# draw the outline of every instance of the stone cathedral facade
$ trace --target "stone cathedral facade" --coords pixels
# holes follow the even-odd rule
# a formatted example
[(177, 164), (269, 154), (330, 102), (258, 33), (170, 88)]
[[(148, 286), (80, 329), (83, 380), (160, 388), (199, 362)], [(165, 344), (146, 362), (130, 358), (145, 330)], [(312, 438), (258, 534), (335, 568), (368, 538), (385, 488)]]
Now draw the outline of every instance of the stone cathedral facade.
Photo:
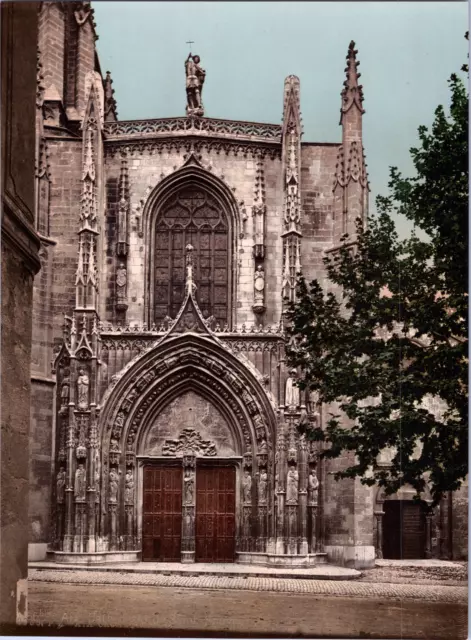
[[(153, 561), (258, 563), (264, 565), (307, 566), (326, 561), (360, 568), (369, 566), (389, 548), (394, 514), (381, 494), (355, 480), (334, 481), (332, 473), (350, 460), (319, 461), (317, 448), (297, 434), (299, 420), (323, 423), (328, 409), (297, 389), (295, 371), (289, 371), (284, 359), (283, 300), (294, 298), (296, 274), (323, 279), (323, 256), (339, 247), (342, 234), (354, 234), (355, 218), (367, 216), (368, 184), (362, 140), (363, 95), (353, 41), (348, 48), (344, 85), (341, 92), (339, 140), (327, 144), (303, 140), (300, 107), (300, 80), (294, 75), (280, 81), (281, 123), (271, 124), (212, 119), (204, 98), (205, 72), (199, 57), (190, 55), (182, 68), (182, 116), (141, 121), (119, 121), (110, 73), (102, 74), (95, 48), (96, 28), (90, 3), (43, 2), (39, 14), (37, 130), (36, 226), (41, 238), (41, 271), (35, 282), (32, 374), (31, 558), (52, 557), (59, 562)], [(409, 553), (416, 557), (448, 555), (451, 525), (461, 526), (450, 500), (432, 516), (412, 515), (414, 534), (408, 539)], [(407, 491), (395, 500), (408, 501)]]

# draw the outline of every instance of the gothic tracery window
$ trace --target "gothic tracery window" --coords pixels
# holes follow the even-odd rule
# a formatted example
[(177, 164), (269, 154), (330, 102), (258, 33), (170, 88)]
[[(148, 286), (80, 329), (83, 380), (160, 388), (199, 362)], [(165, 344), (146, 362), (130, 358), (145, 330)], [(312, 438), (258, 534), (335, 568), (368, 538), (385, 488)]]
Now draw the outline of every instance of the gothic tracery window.
[(227, 218), (221, 204), (211, 194), (195, 186), (187, 186), (171, 196), (162, 206), (156, 223), (154, 265), (154, 319), (157, 324), (169, 315), (173, 320), (180, 309), (185, 293), (185, 249), (188, 243), (194, 247), (194, 279), (197, 286), (196, 295), (197, 301), (205, 317), (213, 316), (222, 327), (229, 319), (228, 313), (229, 301), (229, 238)]

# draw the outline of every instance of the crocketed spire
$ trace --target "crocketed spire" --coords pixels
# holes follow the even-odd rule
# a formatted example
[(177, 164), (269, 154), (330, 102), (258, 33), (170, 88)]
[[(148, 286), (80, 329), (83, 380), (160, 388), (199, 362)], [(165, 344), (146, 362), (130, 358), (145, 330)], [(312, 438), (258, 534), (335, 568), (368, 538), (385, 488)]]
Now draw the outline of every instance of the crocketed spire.
[(346, 59), (347, 61), (347, 65), (345, 69), (346, 77), (344, 84), (344, 88), (341, 93), (342, 98), (341, 113), (341, 125), (343, 115), (349, 111), (354, 104), (362, 114), (364, 113), (363, 104), (363, 88), (358, 81), (361, 75), (357, 70), (360, 63), (355, 59), (358, 52), (355, 48), (355, 44), (353, 40), (350, 43)]

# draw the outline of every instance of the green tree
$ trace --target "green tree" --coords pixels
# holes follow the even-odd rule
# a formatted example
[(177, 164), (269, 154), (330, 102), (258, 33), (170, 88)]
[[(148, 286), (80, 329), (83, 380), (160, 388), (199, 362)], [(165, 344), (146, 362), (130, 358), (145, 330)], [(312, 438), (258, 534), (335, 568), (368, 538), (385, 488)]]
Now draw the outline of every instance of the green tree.
[[(336, 404), (341, 411), (332, 412), (324, 427), (300, 425), (309, 438), (325, 442), (323, 457), (334, 458), (346, 451), (355, 452), (355, 463), (336, 474), (337, 478), (358, 476), (365, 485), (379, 484), (391, 495), (407, 482), (420, 494), (427, 478), (435, 506), (446, 491), (458, 489), (468, 470), (467, 318), (468, 312), (468, 95), (463, 80), (454, 73), (449, 80), (451, 99), (449, 115), (441, 105), (436, 110), (432, 128), (420, 127), (418, 131), (420, 145), (410, 151), (416, 171), (415, 177), (404, 178), (395, 167), (390, 170), (390, 197), (377, 197), (377, 214), (366, 227), (357, 220), (357, 242), (354, 252), (347, 244), (348, 236), (344, 236), (341, 248), (335, 256), (324, 260), (331, 287), (325, 290), (316, 279), (309, 284), (301, 277), (298, 282), (298, 301), (288, 307), (288, 362), (301, 371), (299, 387), (318, 391), (321, 402)], [(425, 232), (427, 240), (420, 239), (414, 231), (405, 241), (398, 238), (393, 217), (399, 213), (414, 223), (414, 227)], [(446, 402), (442, 415), (435, 416), (422, 401), (432, 396)], [(387, 449), (395, 453), (389, 468), (377, 464), (378, 454)], [(341, 417), (342, 411), (348, 417), (350, 426)]]

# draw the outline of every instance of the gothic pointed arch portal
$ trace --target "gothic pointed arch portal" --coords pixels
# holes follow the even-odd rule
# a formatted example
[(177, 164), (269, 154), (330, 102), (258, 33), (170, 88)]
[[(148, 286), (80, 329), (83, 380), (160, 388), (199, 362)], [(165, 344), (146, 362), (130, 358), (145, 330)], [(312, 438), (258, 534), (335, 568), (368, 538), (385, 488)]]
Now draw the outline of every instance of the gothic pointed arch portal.
[(146, 261), (146, 279), (147, 285), (146, 310), (149, 324), (159, 324), (167, 318), (175, 318), (184, 298), (185, 266), (185, 247), (190, 243), (195, 249), (194, 262), (195, 278), (198, 283), (197, 302), (205, 317), (213, 317), (220, 326), (232, 326), (235, 309), (234, 300), (236, 272), (232, 267), (240, 223), (237, 205), (232, 192), (224, 182), (203, 168), (194, 154), (190, 153), (183, 167), (164, 179), (150, 195), (144, 211), (147, 254)]
[[(143, 552), (143, 559), (190, 561), (213, 557), (206, 555), (213, 542), (226, 545), (217, 558), (227, 561), (234, 559), (237, 551), (265, 551), (269, 536), (273, 536), (274, 491), (266, 479), (273, 476), (276, 429), (276, 416), (270, 398), (252, 372), (200, 323), (188, 329), (177, 321), (172, 330), (152, 348), (129, 363), (103, 397), (98, 424), (98, 447), (96, 457), (87, 461), (87, 477), (95, 480), (92, 512), (82, 508), (80, 532), (90, 530), (88, 518), (94, 518), (94, 537), (80, 541), (66, 540), (58, 546), (65, 551), (80, 547), (85, 552)], [(206, 533), (215, 520), (224, 531), (215, 535)], [(223, 513), (214, 515), (208, 505), (210, 500), (216, 501)], [(66, 521), (74, 522), (75, 514), (66, 514)], [(166, 504), (156, 507), (154, 503), (163, 498)], [(161, 491), (159, 482), (166, 485), (165, 491)], [(184, 317), (185, 306), (178, 317)], [(220, 483), (214, 490), (211, 483)]]

